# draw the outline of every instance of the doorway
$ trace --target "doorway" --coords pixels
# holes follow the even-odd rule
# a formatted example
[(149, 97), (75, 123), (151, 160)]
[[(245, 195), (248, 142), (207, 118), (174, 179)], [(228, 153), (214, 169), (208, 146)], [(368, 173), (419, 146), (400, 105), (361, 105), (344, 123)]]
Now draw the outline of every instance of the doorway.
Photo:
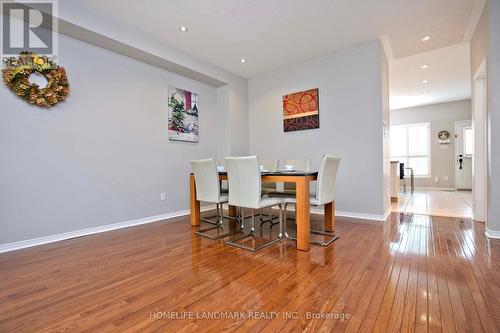
[(455, 121), (455, 155), (456, 159), (455, 168), (455, 183), (457, 190), (472, 190), (472, 170), (473, 162), (472, 164), (473, 152), (473, 134), (472, 121), (468, 120), (464, 121)]

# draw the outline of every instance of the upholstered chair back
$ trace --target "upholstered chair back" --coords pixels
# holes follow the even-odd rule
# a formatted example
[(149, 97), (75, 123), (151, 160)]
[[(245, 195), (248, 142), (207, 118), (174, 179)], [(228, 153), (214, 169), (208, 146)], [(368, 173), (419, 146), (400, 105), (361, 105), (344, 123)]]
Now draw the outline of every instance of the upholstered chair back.
[(195, 178), (196, 186), (196, 191), (197, 199), (201, 201), (207, 202), (218, 203), (220, 199), (220, 185), (218, 172), (216, 162), (214, 159), (204, 159), (200, 160), (194, 160), (190, 161), (191, 167)]
[(225, 158), (225, 163), (228, 176), (229, 190), (229, 197), (228, 201), (230, 205), (249, 208), (259, 208), (261, 197), (261, 173), (257, 156), (247, 156), (243, 157), (229, 157)]
[(316, 198), (321, 205), (334, 201), (334, 193), (336, 178), (337, 173), (341, 158), (333, 156), (325, 155), (322, 159), (320, 167), (318, 171), (318, 177), (316, 186)]

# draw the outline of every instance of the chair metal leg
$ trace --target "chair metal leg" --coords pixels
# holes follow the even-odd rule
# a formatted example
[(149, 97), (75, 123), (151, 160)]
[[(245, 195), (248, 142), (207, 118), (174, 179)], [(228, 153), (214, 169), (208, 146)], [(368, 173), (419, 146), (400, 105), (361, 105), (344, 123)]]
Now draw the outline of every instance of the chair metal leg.
[(284, 224), (283, 222), (284, 228), (284, 234), (287, 239), (290, 239), (290, 237), (287, 230), (287, 218), (288, 220), (287, 213), (287, 209), (288, 203), (285, 203), (284, 206)]
[[(312, 240), (309, 242), (312, 244), (320, 245), (325, 247), (329, 245), (339, 238), (340, 237), (336, 235), (331, 233), (321, 231), (311, 230), (310, 232), (313, 234), (328, 236), (332, 237), (331, 239), (325, 242), (323, 242)], [(296, 241), (297, 239), (298, 238), (291, 236), (293, 237), (289, 237), (290, 240)]]
[(215, 229), (220, 230), (224, 230), (223, 227), (223, 221), (224, 217), (223, 212), (223, 203), (222, 205), (221, 203), (219, 208), (219, 204), (216, 205), (217, 209), (217, 221), (215, 226), (203, 229), (201, 229), (195, 232), (195, 234), (214, 240), (224, 238), (237, 233), (240, 232), (239, 230), (226, 232), (221, 234), (222, 233), (217, 232), (217, 234), (212, 236), (212, 235), (205, 233), (207, 232)]
[[(311, 229), (310, 233), (320, 235), (332, 237), (331, 239), (325, 242), (316, 241), (312, 240), (310, 242), (311, 244), (315, 244), (323, 246), (327, 246), (329, 245), (339, 238), (339, 236), (335, 235), (335, 234), (323, 231)], [(297, 241), (297, 238), (289, 235), (286, 230), (286, 222), (287, 217), (286, 216), (288, 202), (285, 205), (285, 237), (291, 240)]]
[(255, 252), (259, 250), (269, 246), (281, 240), (282, 238), (282, 233), (283, 227), (282, 223), (281, 204), (280, 207), (280, 232), (278, 238), (275, 239), (268, 242), (266, 242), (259, 246), (255, 247), (248, 246), (243, 244), (239, 244), (238, 241), (248, 238), (252, 238), (254, 239), (259, 238), (254, 234), (255, 228), (255, 217), (254, 212), (252, 209), (251, 218), (251, 230), (249, 234), (244, 234), (238, 238), (226, 241), (226, 244), (236, 247), (248, 250)]
[(255, 218), (254, 211), (252, 208), (251, 213), (251, 233), (253, 234), (255, 230)]
[(280, 204), (279, 207), (279, 238), (281, 239), (283, 236), (283, 205)]
[(332, 237), (331, 239), (325, 242), (315, 241), (310, 241), (311, 244), (315, 244), (323, 246), (327, 246), (329, 245), (339, 238), (340, 237), (332, 233), (322, 231), (312, 230), (311, 229), (311, 233), (321, 235)]
[[(219, 223), (218, 219), (219, 213), (217, 213), (217, 215), (200, 218), (201, 221), (211, 224), (216, 225)], [(224, 215), (223, 206), (223, 204), (219, 204), (221, 205), (221, 209), (222, 217), (225, 219), (235, 220), (238, 221), (239, 219), (239, 217), (237, 216), (235, 217), (227, 215)], [(216, 222), (212, 219), (217, 218)]]
[(269, 212), (267, 217), (265, 218), (262, 217), (262, 213), (261, 215), (260, 218), (261, 224), (260, 222), (261, 227), (264, 223), (270, 223), (271, 227), (279, 223), (279, 221), (277, 222), (273, 221), (278, 217), (272, 215), (272, 209), (273, 208), (269, 207)]

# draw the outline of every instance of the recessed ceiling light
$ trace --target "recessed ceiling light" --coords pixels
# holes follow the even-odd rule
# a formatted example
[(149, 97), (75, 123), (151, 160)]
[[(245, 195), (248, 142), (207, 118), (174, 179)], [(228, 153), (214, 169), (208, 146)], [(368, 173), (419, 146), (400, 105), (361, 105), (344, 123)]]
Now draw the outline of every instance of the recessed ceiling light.
[(181, 32), (187, 32), (188, 30), (188, 28), (184, 26), (180, 26), (179, 29)]
[(426, 36), (420, 39), (422, 40), (420, 41), (425, 42), (431, 39), (431, 37), (430, 36)]
[(429, 80), (422, 80), (421, 82), (424, 84), (426, 84), (430, 82)]
[(246, 61), (246, 59), (242, 59), (244, 58), (240, 59), (241, 64), (242, 63), (245, 63)]
[(429, 68), (429, 65), (427, 64), (425, 64), (421, 66), (421, 69), (425, 69)]

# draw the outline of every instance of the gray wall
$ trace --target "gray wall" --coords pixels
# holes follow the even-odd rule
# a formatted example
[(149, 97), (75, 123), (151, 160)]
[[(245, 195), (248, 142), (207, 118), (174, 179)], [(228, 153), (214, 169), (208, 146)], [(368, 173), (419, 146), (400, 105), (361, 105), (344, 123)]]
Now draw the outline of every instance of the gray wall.
[(218, 104), (219, 124), (225, 124), (225, 128), (218, 131), (219, 135), (225, 134), (221, 137), (218, 158), (231, 155), (243, 155), (248, 154), (249, 148), (248, 121), (248, 80), (226, 71), (219, 67), (199, 59), (194, 56), (155, 39), (145, 32), (130, 26), (125, 22), (121, 23), (110, 19), (101, 13), (82, 10), (78, 1), (59, 1), (59, 17), (71, 23), (96, 32), (159, 57), (227, 83), (227, 86), (218, 89)]
[[(383, 215), (386, 210), (384, 205), (383, 112), (382, 88), (383, 83), (382, 70), (383, 53), (381, 45), (378, 41), (369, 42), (317, 59), (285, 68), (263, 76), (249, 79), (250, 152), (266, 159), (292, 159), (313, 158), (313, 167), (317, 168), (322, 154), (332, 154), (341, 156), (342, 160), (337, 179), (336, 192), (337, 210), (347, 212), (365, 214)], [(319, 99), (320, 129), (285, 133), (283, 129), (282, 110), (282, 96), (286, 94), (312, 88), (319, 88)]]
[[(417, 178), (414, 184), (418, 187), (426, 187), (451, 188), (455, 187), (455, 153), (454, 130), (455, 121), (466, 120), (471, 120), (471, 105), (470, 100), (465, 100), (453, 102), (443, 103), (396, 110), (391, 110), (391, 125), (398, 125), (427, 122), (431, 122), (431, 178)], [(437, 136), (440, 130), (448, 130), (451, 135), (451, 144), (444, 146), (448, 149), (443, 149), (438, 141)], [(433, 180), (436, 175), (440, 178), (438, 184)], [(448, 181), (445, 180), (445, 176), (448, 176)]]
[[(68, 100), (48, 110), (34, 107), (16, 97), (4, 85), (0, 85), (0, 244), (82, 229), (188, 209), (188, 188), (189, 159), (225, 155), (231, 148), (218, 150), (218, 134), (228, 130), (218, 120), (227, 118), (227, 114), (220, 114), (217, 106), (219, 95), (216, 88), (179, 76), (61, 35), (59, 44), (61, 64), (66, 68), (71, 86), (71, 93)], [(200, 144), (169, 142), (167, 135), (167, 90), (169, 86), (181, 88), (200, 93)], [(160, 201), (160, 192), (167, 192), (167, 201)], [(234, 149), (241, 151), (245, 149), (244, 142)], [(240, 89), (246, 93), (246, 85)]]

